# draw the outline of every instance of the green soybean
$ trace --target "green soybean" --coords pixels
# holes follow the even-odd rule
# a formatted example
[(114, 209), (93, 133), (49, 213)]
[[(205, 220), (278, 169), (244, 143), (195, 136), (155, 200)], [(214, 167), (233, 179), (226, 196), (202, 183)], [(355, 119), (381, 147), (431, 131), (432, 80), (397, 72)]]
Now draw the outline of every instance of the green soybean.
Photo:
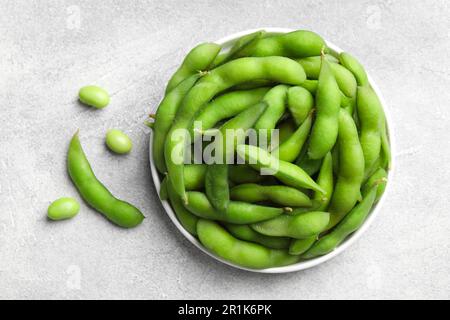
[(109, 104), (110, 98), (108, 92), (102, 88), (97, 86), (89, 85), (82, 87), (79, 91), (79, 100), (84, 104), (100, 109), (105, 107)]
[(215, 163), (207, 167), (205, 179), (205, 192), (212, 206), (220, 213), (225, 212), (228, 206), (230, 200), (230, 196), (228, 178), (228, 164), (219, 164)]
[(319, 192), (315, 192), (313, 199), (322, 202), (321, 206), (316, 211), (326, 211), (331, 200), (334, 186), (333, 167), (332, 155), (329, 151), (323, 160), (322, 163), (317, 180), (318, 185), (324, 189), (325, 194)]
[(221, 46), (214, 43), (202, 43), (192, 49), (186, 56), (183, 61), (181, 65), (177, 70), (172, 76), (168, 82), (166, 89), (166, 94), (173, 89), (184, 80), (189, 77), (201, 71), (206, 71), (213, 62), (217, 55), (221, 49)]
[(316, 241), (318, 237), (317, 235), (308, 238), (302, 239), (292, 239), (292, 240), (289, 247), (289, 254), (294, 255), (300, 255), (307, 251)]
[(314, 105), (314, 98), (310, 92), (306, 89), (302, 87), (298, 86), (294, 86), (289, 89), (287, 93), (287, 105), (290, 112), (297, 126), (300, 126), (305, 120), (308, 116), (312, 109)]
[(69, 174), (83, 199), (93, 208), (104, 215), (112, 222), (122, 227), (129, 228), (134, 227), (140, 224), (144, 218), (143, 214), (134, 206), (124, 201), (115, 198), (103, 184), (96, 178), (81, 146), (77, 132), (73, 137), (70, 143), (67, 159), (67, 165)]
[(230, 195), (231, 199), (241, 201), (252, 203), (263, 202), (268, 201), (286, 207), (308, 207), (312, 205), (312, 203), (308, 196), (302, 192), (294, 188), (280, 185), (265, 186), (256, 184), (242, 184), (231, 188)]
[(281, 215), (275, 218), (262, 222), (251, 224), (251, 228), (257, 232), (269, 236), (284, 236), (296, 239), (305, 239), (316, 235), (325, 230), (329, 222), (330, 216), (328, 212), (313, 211), (300, 214), (294, 216), (290, 215)]
[(342, 52), (339, 56), (339, 60), (341, 64), (351, 72), (352, 72), (355, 78), (358, 85), (359, 86), (364, 86), (368, 85), (369, 81), (368, 82), (368, 77), (364, 68), (360, 63), (358, 60), (348, 53), (344, 52)]
[(321, 192), (325, 191), (309, 176), (299, 167), (294, 164), (280, 160), (262, 149), (255, 146), (245, 145), (239, 145), (237, 148), (237, 152), (240, 157), (246, 160), (251, 167), (259, 170), (264, 169), (265, 173), (272, 175), (287, 185), (296, 188), (306, 188)]
[(266, 247), (274, 249), (285, 249), (289, 247), (290, 242), (290, 238), (284, 237), (276, 237), (266, 236), (259, 233), (250, 228), (248, 225), (239, 225), (226, 223), (225, 225), (227, 230), (235, 237), (241, 240), (248, 241), (260, 244)]
[(219, 212), (215, 209), (213, 207), (204, 193), (193, 191), (186, 193), (188, 200), (184, 207), (197, 216), (201, 218), (226, 222), (237, 224), (247, 224), (266, 220), (277, 216), (283, 213), (284, 209), (251, 204), (244, 202), (234, 201), (230, 201), (225, 212)]
[(337, 138), (339, 124), (340, 96), (340, 92), (328, 61), (322, 57), (322, 61), (320, 73), (318, 81), (318, 85), (316, 97), (316, 118), (312, 129), (308, 153), (309, 158), (314, 159), (318, 159), (322, 158), (331, 150), (335, 143)]
[(329, 233), (321, 238), (305, 253), (301, 257), (304, 259), (310, 259), (322, 255), (324, 255), (332, 251), (344, 240), (352, 233), (360, 228), (368, 215), (372, 207), (376, 196), (377, 186), (373, 186), (370, 191), (357, 206), (353, 208), (337, 226)]
[[(193, 214), (186, 209), (183, 205), (182, 201), (174, 191), (171, 183), (167, 181), (166, 187), (170, 203), (178, 220), (183, 227), (187, 231), (191, 234), (195, 236), (197, 233), (196, 227), (198, 219), (198, 217)], [(167, 177), (165, 180), (166, 181)]]
[(229, 170), (229, 179), (233, 182), (237, 184), (254, 183), (259, 183), (264, 181), (265, 180), (265, 176), (260, 175), (258, 171), (255, 170), (249, 166), (244, 164), (240, 164), (242, 165), (230, 165)]
[(375, 201), (375, 203), (379, 201), (385, 190), (387, 182), (387, 173), (384, 168), (380, 168), (377, 170), (372, 174), (364, 185), (361, 191), (363, 197), (367, 195), (372, 187), (375, 185), (378, 185)]
[(47, 215), (49, 219), (54, 220), (60, 220), (69, 219), (73, 217), (78, 214), (80, 207), (79, 203), (75, 199), (68, 197), (64, 197), (56, 200), (50, 204), (47, 211)]
[(216, 255), (226, 260), (241, 266), (250, 268), (259, 269), (282, 266), (291, 264), (297, 262), (300, 258), (288, 254), (287, 250), (274, 249), (270, 249), (255, 243), (239, 240), (234, 237), (218, 224), (212, 221), (200, 219), (197, 224), (197, 231), (200, 242), (209, 250)]
[(116, 129), (109, 129), (106, 135), (106, 144), (110, 150), (118, 154), (125, 154), (130, 152), (132, 148), (132, 142), (130, 138), (124, 133), (120, 130)]
[(184, 174), (184, 178), (186, 190), (193, 191), (200, 190), (204, 188), (205, 182), (205, 178), (206, 174), (207, 166), (203, 164), (187, 164), (185, 167)]

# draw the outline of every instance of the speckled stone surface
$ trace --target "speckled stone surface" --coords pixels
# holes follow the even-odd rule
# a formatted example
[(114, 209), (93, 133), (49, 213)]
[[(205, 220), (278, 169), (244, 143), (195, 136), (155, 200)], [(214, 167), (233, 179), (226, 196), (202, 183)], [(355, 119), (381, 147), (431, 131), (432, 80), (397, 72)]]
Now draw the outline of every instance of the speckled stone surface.
[[(450, 298), (450, 213), (448, 199), (450, 192), (450, 144), (448, 136), (450, 122), (450, 62), (450, 9), (448, 1), (255, 1), (49, 1), (2, 0), (0, 17), (0, 298), (50, 299), (113, 298), (161, 299), (184, 298), (283, 299)], [(188, 49), (202, 41), (211, 41), (239, 31), (265, 26), (312, 29), (358, 57), (378, 84), (389, 106), (394, 123), (394, 134), (397, 145), (393, 187), (376, 221), (358, 242), (338, 257), (313, 269), (289, 274), (263, 275), (240, 271), (218, 263), (200, 252), (181, 236), (163, 211), (150, 178), (148, 162), (148, 129), (142, 124), (148, 113), (156, 108), (168, 79)], [(48, 203), (61, 196), (78, 196), (66, 173), (65, 155), (70, 137), (78, 128), (86, 152), (98, 177), (118, 196), (126, 199), (140, 207), (147, 217), (139, 229), (125, 230), (115, 227), (83, 203), (80, 214), (71, 221), (52, 223), (45, 220)], [(94, 111), (77, 103), (77, 89), (92, 82), (106, 88), (112, 94), (110, 107)], [(134, 140), (134, 151), (128, 156), (114, 156), (104, 145), (105, 131), (113, 127), (123, 129)]]

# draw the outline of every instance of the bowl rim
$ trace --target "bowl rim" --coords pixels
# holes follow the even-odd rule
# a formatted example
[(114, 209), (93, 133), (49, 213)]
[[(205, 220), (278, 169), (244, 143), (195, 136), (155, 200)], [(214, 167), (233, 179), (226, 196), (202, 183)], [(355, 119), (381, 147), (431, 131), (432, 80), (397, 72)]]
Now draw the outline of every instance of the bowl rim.
[[(194, 246), (212, 258), (232, 267), (243, 270), (259, 273), (286, 273), (308, 269), (323, 263), (339, 255), (357, 241), (368, 229), (375, 219), (385, 201), (386, 197), (390, 193), (395, 168), (394, 157), (392, 156), (389, 170), (388, 171), (388, 182), (384, 193), (375, 205), (361, 227), (355, 232), (347, 237), (338, 247), (328, 254), (308, 260), (298, 262), (292, 265), (262, 269), (253, 269), (240, 266), (226, 260), (217, 256), (208, 250), (193, 236), (183, 228), (167, 200), (163, 200), (158, 196), (166, 213), (177, 228)], [(250, 29), (228, 35), (214, 42), (225, 47), (242, 36), (258, 31), (264, 30), (269, 33), (289, 33), (297, 29), (270, 27), (261, 27), (263, 28)], [(391, 154), (395, 155), (395, 141), (392, 133), (393, 129), (390, 111), (378, 87), (368, 72), (366, 71), (371, 85), (382, 103), (386, 118), (388, 134), (390, 142)], [(149, 143), (149, 154), (151, 174), (156, 190), (160, 190), (161, 181), (153, 160), (153, 154), (152, 150), (153, 142), (153, 132), (151, 129)], [(345, 51), (326, 39), (325, 41), (329, 47), (339, 53)]]

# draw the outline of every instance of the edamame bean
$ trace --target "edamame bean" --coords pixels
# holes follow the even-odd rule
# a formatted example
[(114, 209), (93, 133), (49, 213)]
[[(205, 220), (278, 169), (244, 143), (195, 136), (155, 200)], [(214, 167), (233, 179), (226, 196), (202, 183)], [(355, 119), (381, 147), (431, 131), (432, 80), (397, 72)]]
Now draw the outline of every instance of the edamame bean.
[(184, 178), (186, 190), (190, 191), (194, 191), (203, 189), (205, 184), (205, 178), (207, 167), (206, 165), (202, 164), (187, 164), (185, 167), (184, 174)]
[(164, 156), (164, 146), (168, 132), (173, 123), (178, 109), (187, 93), (188, 93), (200, 77), (201, 76), (197, 74), (187, 78), (183, 81), (166, 95), (159, 105), (157, 110), (153, 127), (153, 144), (152, 151), (155, 165), (160, 173), (166, 173), (166, 168)]
[(357, 104), (357, 111), (360, 127), (360, 141), (364, 156), (365, 162), (365, 174), (367, 177), (379, 157), (381, 148), (381, 123), (383, 119), (382, 112), (382, 107), (375, 93), (369, 86), (365, 87), (358, 87)]
[(221, 213), (215, 210), (204, 193), (193, 191), (191, 191), (186, 193), (188, 200), (184, 207), (197, 216), (201, 218), (226, 222), (237, 224), (247, 224), (266, 220), (277, 216), (283, 213), (285, 209), (264, 206), (235, 201), (230, 201), (225, 212)]
[(272, 154), (276, 155), (281, 160), (289, 162), (292, 162), (297, 159), (308, 136), (309, 135), (312, 124), (313, 113), (311, 112), (305, 120), (300, 126), (287, 140), (280, 144), (278, 148), (272, 151)]
[(82, 148), (79, 140), (78, 131), (73, 137), (70, 143), (67, 160), (68, 171), (71, 178), (83, 199), (92, 207), (99, 212), (105, 215), (109, 220), (122, 227), (129, 228), (134, 227), (140, 224), (144, 218), (143, 214), (137, 208), (130, 204), (114, 197), (95, 176)]
[(239, 240), (230, 235), (227, 231), (218, 224), (212, 221), (200, 219), (197, 224), (197, 231), (200, 242), (210, 251), (220, 257), (226, 260), (241, 266), (250, 268), (259, 269), (288, 265), (299, 261), (298, 257), (289, 255), (286, 250), (274, 249), (270, 249), (255, 243)]
[(316, 235), (325, 230), (329, 222), (330, 216), (328, 212), (313, 211), (300, 214), (294, 216), (290, 215), (281, 215), (275, 218), (262, 222), (251, 224), (250, 227), (257, 232), (269, 236), (284, 236), (296, 239), (305, 239)]
[(314, 99), (311, 93), (306, 89), (302, 87), (298, 86), (294, 86), (289, 89), (287, 93), (287, 105), (290, 112), (297, 126), (300, 126), (305, 120), (308, 116), (312, 109), (314, 105)]
[(380, 168), (374, 172), (364, 185), (361, 191), (361, 192), (364, 198), (367, 194), (368, 194), (370, 190), (374, 185), (378, 185), (375, 201), (375, 203), (379, 201), (385, 190), (387, 182), (387, 173), (384, 168)]
[(300, 255), (307, 251), (316, 241), (318, 237), (317, 235), (308, 238), (302, 239), (292, 239), (291, 243), (289, 247), (289, 254), (294, 255)]
[(332, 155), (329, 151), (323, 160), (322, 163), (317, 180), (318, 185), (325, 190), (325, 195), (319, 192), (315, 192), (313, 199), (322, 202), (321, 206), (316, 211), (326, 211), (331, 200), (334, 186), (333, 167)]
[(69, 219), (73, 217), (78, 214), (80, 207), (79, 203), (75, 199), (68, 197), (64, 197), (56, 200), (50, 204), (47, 211), (47, 215), (49, 219), (54, 220), (60, 220)]
[(187, 54), (178, 70), (174, 73), (168, 82), (166, 89), (166, 94), (168, 93), (184, 80), (189, 77), (201, 71), (206, 71), (213, 62), (217, 55), (221, 49), (221, 46), (214, 43), (202, 43), (195, 47)]
[[(339, 88), (345, 96), (350, 97), (355, 97), (357, 88), (357, 83), (355, 78), (353, 74), (347, 69), (341, 65), (336, 63), (331, 62), (326, 58), (329, 62), (330, 67), (333, 74), (337, 83)], [(304, 69), (308, 79), (318, 79), (321, 67), (321, 56), (315, 56), (313, 57), (309, 57), (297, 60)]]
[(130, 138), (124, 133), (120, 130), (116, 129), (109, 129), (106, 135), (106, 144), (110, 150), (118, 154), (123, 154), (128, 153), (131, 151), (132, 147), (132, 142)]
[(370, 191), (357, 206), (353, 208), (337, 226), (329, 233), (321, 238), (305, 253), (301, 257), (305, 259), (310, 259), (322, 255), (324, 255), (332, 251), (353, 232), (360, 228), (368, 215), (373, 205), (377, 190), (377, 186), (373, 186)]
[(280, 185), (266, 186), (255, 184), (242, 184), (232, 188), (230, 192), (230, 197), (234, 200), (253, 203), (269, 201), (275, 204), (287, 207), (310, 207), (312, 203), (308, 196), (294, 188)]
[(348, 53), (344, 52), (342, 52), (339, 56), (339, 60), (341, 64), (351, 72), (352, 72), (355, 78), (358, 85), (359, 86), (365, 86), (369, 84), (368, 78), (365, 70), (358, 60)]
[(339, 120), (339, 134), (338, 138), (339, 150), (339, 168), (337, 180), (329, 209), (331, 216), (329, 228), (335, 226), (354, 206), (361, 196), (360, 190), (364, 175), (364, 155), (359, 140), (356, 126), (351, 116), (345, 110), (341, 110)]
[(175, 121), (169, 132), (165, 145), (165, 158), (170, 180), (173, 184), (175, 189), (182, 199), (186, 201), (183, 171), (183, 166), (187, 136), (183, 132), (180, 136), (180, 131), (186, 130), (190, 127), (195, 115), (203, 105), (219, 93), (238, 84), (258, 79), (266, 79), (288, 84), (300, 84), (304, 81), (306, 77), (302, 68), (299, 64), (290, 59), (282, 57), (265, 57), (261, 58), (244, 58), (233, 60), (217, 68), (212, 70), (200, 80), (186, 96), (180, 109), (177, 114)]
[(205, 192), (212, 206), (220, 213), (225, 212), (228, 206), (230, 200), (230, 196), (228, 178), (228, 164), (219, 164), (215, 163), (207, 167), (205, 179)]
[(237, 150), (238, 155), (247, 161), (250, 166), (256, 169), (265, 169), (265, 172), (274, 176), (285, 184), (295, 188), (306, 188), (321, 192), (325, 191), (318, 185), (299, 167), (294, 164), (280, 160), (262, 149), (255, 146), (245, 145), (238, 145)]
[(316, 97), (316, 118), (312, 129), (309, 146), (308, 155), (310, 159), (321, 159), (331, 150), (337, 139), (339, 118), (340, 102), (340, 92), (332, 72), (328, 61), (322, 57), (322, 61), (320, 73), (318, 81), (318, 85)]
[(248, 225), (240, 225), (225, 223), (226, 229), (235, 237), (241, 240), (248, 241), (260, 244), (266, 247), (274, 249), (285, 249), (289, 247), (290, 242), (290, 238), (284, 237), (276, 237), (266, 236), (259, 233), (250, 228)]
[(199, 113), (194, 122), (201, 124), (203, 131), (213, 128), (218, 122), (232, 117), (236, 115), (259, 102), (270, 88), (264, 87), (255, 89), (229, 92), (222, 95), (216, 98), (206, 105)]
[(324, 41), (320, 36), (313, 32), (304, 30), (298, 30), (289, 33), (281, 34), (262, 38), (251, 45), (247, 46), (240, 54), (240, 56), (255, 56), (259, 57), (274, 56), (281, 56), (299, 58), (320, 55), (322, 48), (326, 46)]
[[(185, 208), (181, 200), (175, 192), (170, 182), (167, 182), (166, 187), (169, 200), (175, 214), (180, 223), (186, 231), (195, 236), (197, 233), (196, 228), (198, 217), (194, 215)], [(167, 177), (163, 180), (167, 181)]]
[(82, 87), (79, 91), (79, 100), (84, 104), (100, 109), (105, 107), (109, 104), (110, 98), (108, 92), (102, 88), (97, 86), (89, 85)]

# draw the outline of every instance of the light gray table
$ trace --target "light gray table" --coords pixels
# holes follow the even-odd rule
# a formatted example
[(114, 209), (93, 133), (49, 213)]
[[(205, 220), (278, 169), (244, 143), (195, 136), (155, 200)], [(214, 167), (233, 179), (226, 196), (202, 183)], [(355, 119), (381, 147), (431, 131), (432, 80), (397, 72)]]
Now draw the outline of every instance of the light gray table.
[[(155, 299), (184, 298), (286, 299), (341, 298), (450, 298), (450, 213), (448, 199), (450, 191), (449, 91), (450, 13), (448, 1), (208, 1), (71, 1), (23, 1), (1, 0), (0, 18), (0, 298), (151, 298)], [(162, 210), (149, 175), (148, 158), (148, 130), (142, 124), (148, 113), (156, 108), (167, 80), (188, 49), (202, 41), (212, 41), (234, 32), (264, 26), (312, 29), (360, 58), (378, 84), (389, 104), (395, 125), (397, 167), (392, 191), (375, 223), (356, 245), (332, 261), (310, 270), (284, 275), (262, 275), (238, 271), (218, 263), (198, 251), (180, 235)], [(66, 173), (65, 155), (69, 139), (78, 127), (87, 154), (98, 176), (116, 195), (126, 198), (142, 209), (147, 218), (139, 228), (127, 231), (114, 226), (83, 204), (80, 214), (71, 221), (51, 223), (46, 220), (46, 209), (50, 201), (63, 195), (78, 196)], [(113, 95), (108, 109), (97, 111), (81, 106), (76, 100), (78, 87), (91, 83), (100, 84)], [(135, 142), (134, 152), (124, 157), (112, 155), (104, 146), (104, 132), (111, 127), (123, 128)]]

